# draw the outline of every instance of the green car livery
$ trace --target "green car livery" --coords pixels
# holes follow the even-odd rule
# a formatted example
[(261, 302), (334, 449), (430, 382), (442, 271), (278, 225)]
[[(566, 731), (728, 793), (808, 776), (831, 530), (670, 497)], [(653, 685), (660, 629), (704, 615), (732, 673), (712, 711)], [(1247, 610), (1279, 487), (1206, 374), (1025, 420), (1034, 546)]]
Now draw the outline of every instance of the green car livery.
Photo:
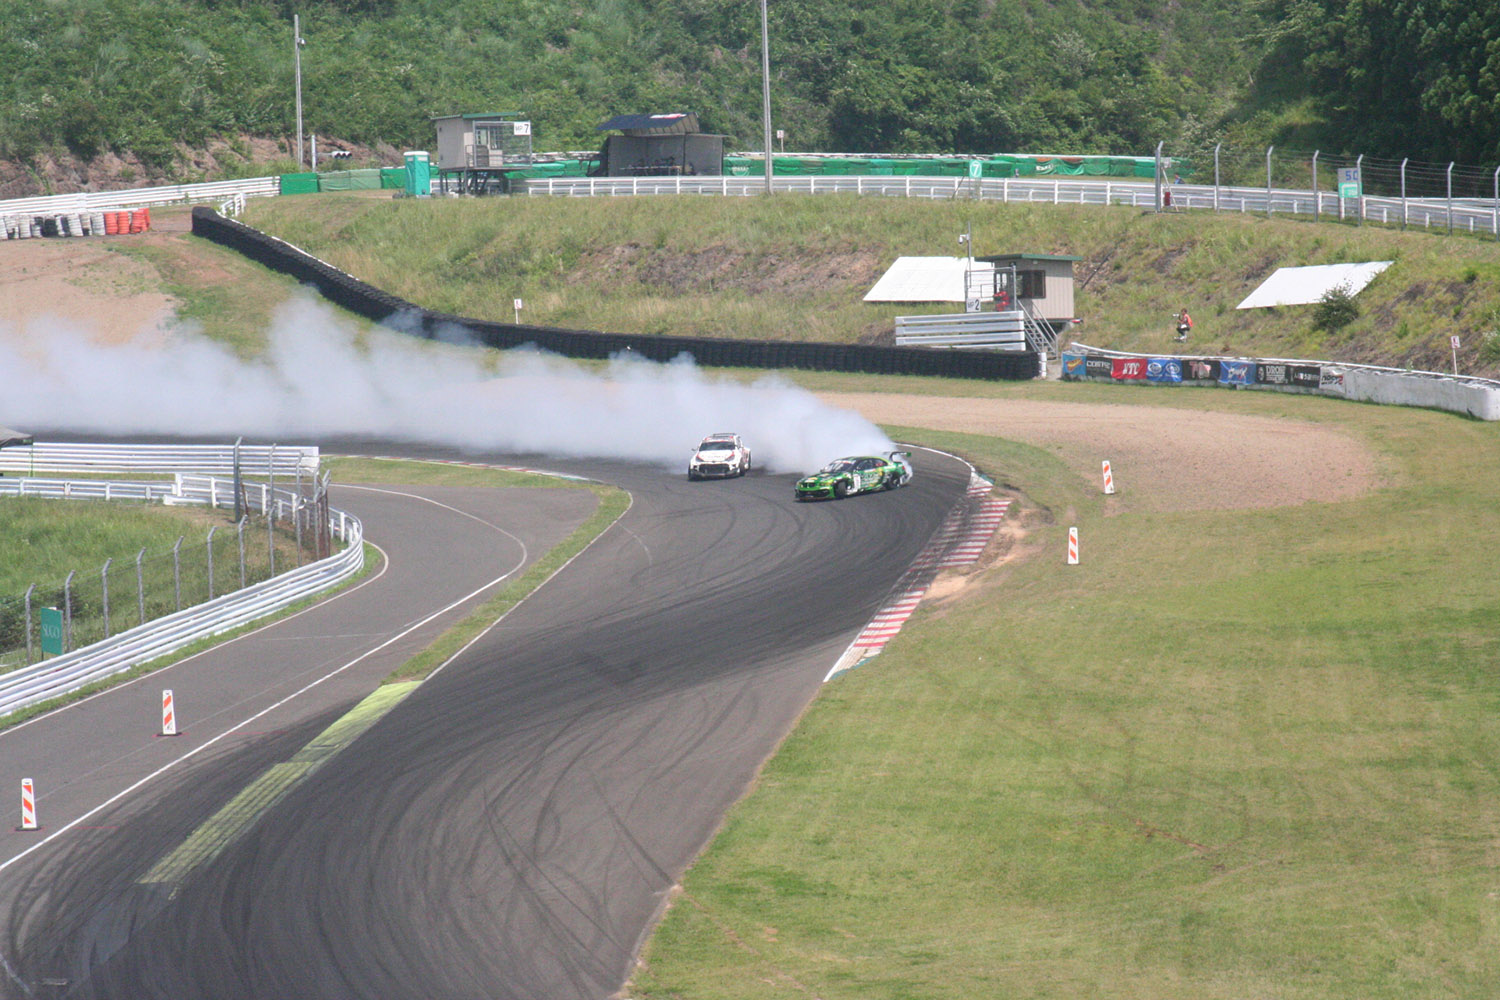
[(854, 494), (894, 489), (907, 483), (913, 475), (909, 452), (889, 452), (884, 457), (870, 456), (859, 456), (840, 458), (830, 463), (817, 473), (799, 480), (794, 488), (796, 500), (821, 499), (840, 499)]

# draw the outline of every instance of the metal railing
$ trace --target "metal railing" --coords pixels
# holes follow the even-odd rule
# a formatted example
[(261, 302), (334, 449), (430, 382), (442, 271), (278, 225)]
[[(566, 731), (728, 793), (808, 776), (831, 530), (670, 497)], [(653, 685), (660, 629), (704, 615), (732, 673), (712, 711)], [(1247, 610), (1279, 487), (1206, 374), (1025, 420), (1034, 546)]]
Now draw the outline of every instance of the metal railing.
[(280, 177), (274, 176), (237, 180), (93, 192), (83, 192), (0, 201), (0, 215), (52, 215), (110, 209), (123, 209), (203, 202), (221, 202), (239, 197), (243, 206), (243, 198), (273, 196), (280, 192)]
[(895, 320), (895, 341), (898, 346), (985, 348), (1012, 351), (1027, 351), (1027, 340), (1024, 314), (1019, 311), (989, 312), (898, 316)]
[[(110, 444), (37, 442), (33, 444), (0, 448), (0, 473), (66, 472), (71, 473), (128, 473), (132, 472), (233, 474), (236, 461), (235, 446), (215, 445), (182, 445)], [(315, 474), (319, 465), (319, 450), (316, 446), (240, 445), (237, 450), (240, 469), (255, 474), (290, 476)]]
[[(987, 178), (861, 175), (772, 177), (772, 191), (787, 193), (872, 195), (938, 200), (972, 199), (1008, 203), (1067, 205), (1117, 205), (1146, 210), (1160, 207), (1165, 211), (1196, 210), (1264, 214), (1285, 214), (1487, 234), (1500, 234), (1500, 208), (1482, 199), (1407, 198), (1369, 195), (1356, 199), (1341, 199), (1336, 192), (1305, 189), (1212, 184), (1174, 184), (1159, 186), (1152, 182), (1080, 177), (1024, 178)], [(692, 194), (747, 197), (765, 193), (762, 177), (719, 177), (629, 177), (548, 178), (527, 180), (520, 193), (532, 196), (607, 197), (676, 194)]]

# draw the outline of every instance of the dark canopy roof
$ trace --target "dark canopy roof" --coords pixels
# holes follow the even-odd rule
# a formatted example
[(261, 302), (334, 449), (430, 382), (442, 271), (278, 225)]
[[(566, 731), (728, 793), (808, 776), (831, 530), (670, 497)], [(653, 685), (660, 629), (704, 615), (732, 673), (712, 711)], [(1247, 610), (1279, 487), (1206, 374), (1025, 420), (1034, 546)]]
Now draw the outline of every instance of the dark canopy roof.
[(598, 131), (618, 130), (637, 135), (694, 134), (699, 133), (699, 125), (695, 113), (666, 113), (643, 115), (618, 115), (597, 127)]
[(33, 436), (1, 426), (0, 427), (0, 447), (15, 445), (30, 445), (33, 441)]

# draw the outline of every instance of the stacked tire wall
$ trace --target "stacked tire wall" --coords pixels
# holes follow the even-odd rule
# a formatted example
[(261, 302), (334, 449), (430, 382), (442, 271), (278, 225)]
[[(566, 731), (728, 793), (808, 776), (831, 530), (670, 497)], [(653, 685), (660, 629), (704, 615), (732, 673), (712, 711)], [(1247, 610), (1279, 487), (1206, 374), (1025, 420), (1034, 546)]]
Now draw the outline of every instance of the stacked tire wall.
[(503, 323), (432, 312), (369, 285), (287, 243), (200, 206), (192, 214), (192, 233), (238, 252), (274, 270), (314, 286), (325, 298), (356, 314), (405, 333), (429, 339), (456, 341), (470, 338), (488, 347), (507, 349), (529, 345), (575, 359), (604, 359), (628, 350), (652, 361), (668, 361), (687, 353), (700, 365), (714, 367), (782, 368), (899, 375), (920, 375), (997, 380), (1028, 380), (1039, 376), (1039, 357), (1034, 353), (765, 341), (609, 333)]

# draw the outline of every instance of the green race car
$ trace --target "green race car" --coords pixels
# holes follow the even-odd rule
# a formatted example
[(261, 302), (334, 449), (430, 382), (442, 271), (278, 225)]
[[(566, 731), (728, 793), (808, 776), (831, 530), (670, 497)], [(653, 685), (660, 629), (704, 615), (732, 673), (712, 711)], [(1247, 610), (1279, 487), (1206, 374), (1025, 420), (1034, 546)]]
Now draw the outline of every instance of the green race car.
[(894, 489), (909, 482), (913, 474), (909, 452), (889, 452), (884, 457), (862, 456), (840, 458), (830, 463), (817, 473), (799, 480), (795, 487), (795, 500), (824, 499), (840, 499), (854, 494)]

